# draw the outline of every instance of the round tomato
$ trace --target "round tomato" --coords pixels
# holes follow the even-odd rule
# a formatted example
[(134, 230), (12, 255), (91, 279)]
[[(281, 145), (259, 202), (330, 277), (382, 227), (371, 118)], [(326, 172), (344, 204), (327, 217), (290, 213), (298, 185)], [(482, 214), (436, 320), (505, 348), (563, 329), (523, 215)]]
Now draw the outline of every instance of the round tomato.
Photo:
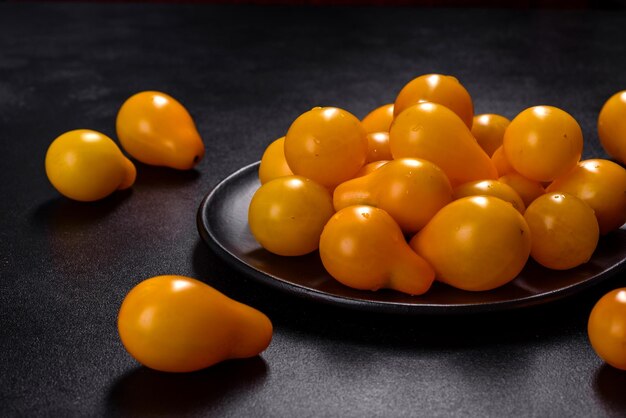
[(588, 261), (591, 257), (597, 245), (599, 237), (599, 226), (593, 211), (586, 203), (574, 196), (564, 193), (547, 193), (535, 199), (527, 209), (524, 215), (530, 229), (532, 238), (531, 254), (532, 258), (542, 265), (548, 268), (562, 270), (573, 268)]
[(622, 370), (626, 370), (626, 288), (618, 288), (604, 295), (596, 304), (591, 312), (588, 323), (588, 333), (591, 344), (593, 348), (600, 357), (609, 364), (614, 367)]
[(503, 148), (507, 159), (516, 171), (529, 179), (541, 182), (550, 181), (566, 173), (574, 167), (581, 157), (583, 145), (582, 131), (576, 120), (566, 112), (558, 108), (550, 106), (535, 106), (523, 111), (513, 119), (505, 132), (503, 140)]
[(300, 176), (285, 176), (270, 181), (261, 186), (255, 193), (250, 203), (248, 214), (249, 227), (254, 237), (264, 248), (273, 253), (286, 256), (295, 256), (307, 254), (317, 249), (319, 244), (319, 238), (325, 224), (334, 212), (332, 198), (328, 190), (311, 180)]
[(394, 116), (394, 104), (386, 104), (375, 109), (365, 116), (362, 120), (363, 127), (367, 133), (380, 132), (388, 132)]
[(626, 89), (613, 95), (603, 106), (599, 114), (597, 127), (600, 140), (604, 148), (609, 155), (622, 163), (626, 164)]
[(494, 153), (502, 144), (504, 133), (510, 123), (509, 119), (497, 114), (483, 114), (474, 116), (471, 131), (473, 135), (483, 150), (491, 157)]
[(288, 176), (293, 174), (286, 161), (284, 153), (284, 136), (272, 142), (266, 149), (261, 159), (259, 170), (259, 179), (262, 184), (279, 177)]

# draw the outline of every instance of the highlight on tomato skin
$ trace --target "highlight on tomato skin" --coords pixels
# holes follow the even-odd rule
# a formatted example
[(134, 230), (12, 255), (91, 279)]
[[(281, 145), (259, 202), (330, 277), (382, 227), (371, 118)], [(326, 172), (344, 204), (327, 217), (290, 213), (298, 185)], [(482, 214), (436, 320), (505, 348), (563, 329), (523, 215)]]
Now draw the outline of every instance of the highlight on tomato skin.
[(373, 110), (364, 117), (361, 122), (363, 127), (367, 133), (380, 132), (388, 132), (394, 117), (394, 106), (392, 103), (383, 105)]
[(626, 288), (617, 288), (604, 295), (594, 306), (589, 317), (587, 329), (589, 339), (593, 349), (601, 359), (613, 367), (626, 371)]
[(272, 340), (273, 327), (268, 317), (259, 311), (230, 298), (204, 283), (189, 277), (174, 275), (164, 275), (150, 278), (138, 283), (124, 298), (119, 311), (117, 324), (120, 338), (126, 350), (140, 363), (155, 370), (170, 372), (189, 372), (204, 369), (225, 360), (253, 357), (265, 350)]
[(502, 146), (505, 129), (510, 125), (510, 120), (503, 116), (496, 114), (480, 114), (475, 116), (474, 115), (471, 131), (473, 135), (483, 150), (491, 157), (498, 148)]

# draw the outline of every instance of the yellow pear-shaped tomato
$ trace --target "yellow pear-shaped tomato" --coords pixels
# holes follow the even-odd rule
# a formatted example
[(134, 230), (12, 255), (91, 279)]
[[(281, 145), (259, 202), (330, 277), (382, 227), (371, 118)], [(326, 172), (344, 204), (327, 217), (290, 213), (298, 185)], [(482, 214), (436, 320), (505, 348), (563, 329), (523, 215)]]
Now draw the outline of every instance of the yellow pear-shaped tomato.
[(583, 146), (583, 140), (581, 128), (575, 119), (565, 111), (552, 106), (535, 106), (523, 111), (514, 118), (506, 129), (503, 140), (503, 148), (507, 159), (516, 171), (529, 179), (541, 182), (551, 181), (566, 173), (574, 167), (581, 157)]
[(599, 114), (597, 127), (600, 140), (603, 147), (609, 155), (624, 164), (626, 164), (626, 90), (617, 93), (607, 100)]
[(429, 289), (434, 279), (434, 272), (427, 262), (413, 252), (406, 242), (401, 230), (391, 216), (381, 209), (368, 206), (350, 206), (336, 213), (327, 223), (320, 238), (320, 256), (324, 266), (331, 276), (345, 285), (357, 289), (374, 291), (384, 287), (413, 295), (423, 294)]
[(421, 102), (431, 102), (441, 104), (457, 114), (468, 128), (472, 127), (474, 113), (472, 100), (469, 94), (465, 88), (455, 77), (438, 74), (427, 74), (418, 77), (406, 84), (399, 93), (395, 101), (394, 108), (394, 115), (398, 116), (407, 108)]
[(474, 116), (471, 131), (473, 135), (483, 150), (490, 156), (502, 145), (504, 133), (510, 123), (509, 119), (497, 114), (482, 114)]
[(394, 104), (386, 104), (375, 109), (365, 116), (362, 120), (362, 125), (367, 133), (380, 132), (388, 132), (394, 117)]
[(333, 200), (334, 206), (337, 211), (352, 205), (367, 205), (374, 206), (384, 209), (399, 225), (405, 233), (414, 233), (423, 227), (438, 211), (452, 200), (452, 189), (446, 176), (441, 169), (431, 162), (423, 160), (406, 158), (391, 161), (367, 175), (350, 180), (339, 185), (334, 191)]
[(626, 221), (626, 169), (611, 161), (602, 159), (591, 159), (582, 161), (566, 174), (553, 182), (547, 187), (547, 192), (559, 192), (572, 194), (585, 202), (593, 209), (598, 221), (600, 233), (604, 235), (613, 230), (620, 228)]
[(525, 210), (525, 206), (523, 201), (517, 192), (511, 186), (496, 180), (484, 180), (480, 181), (469, 182), (459, 186), (455, 187), (453, 191), (454, 199), (459, 199), (463, 197), (474, 196), (490, 196), (497, 197), (511, 204), (516, 209), (523, 214)]
[(545, 193), (545, 189), (539, 182), (528, 179), (520, 174), (513, 171), (498, 178), (498, 181), (507, 185), (514, 189), (518, 194), (527, 208), (536, 198), (537, 198)]
[(325, 224), (334, 212), (331, 195), (327, 189), (311, 180), (300, 176), (287, 176), (277, 178), (266, 183), (257, 190), (252, 198), (248, 212), (248, 221), (251, 232), (262, 247), (275, 254), (286, 256), (297, 256), (309, 253), (318, 248), (320, 235)]
[(293, 174), (285, 158), (284, 149), (284, 136), (272, 142), (266, 149), (260, 161), (259, 172), (259, 179), (262, 184), (279, 177), (288, 176)]
[(69, 198), (80, 201), (93, 201), (101, 199), (111, 194), (116, 190), (129, 188), (134, 183), (136, 176), (136, 169), (130, 160), (124, 156), (113, 140), (101, 133), (90, 130), (82, 129), (67, 132), (56, 138), (49, 147), (45, 159), (45, 167), (48, 178), (54, 187), (63, 195)]
[(205, 151), (204, 144), (188, 111), (175, 99), (167, 94), (155, 91), (145, 91), (136, 94), (127, 99), (118, 112), (116, 123), (117, 134), (122, 147), (134, 158), (146, 164), (169, 167), (181, 170), (192, 169), (202, 158)]
[(574, 196), (566, 193), (547, 193), (535, 199), (525, 212), (524, 216), (530, 229), (532, 238), (531, 257), (546, 268), (562, 270), (573, 268), (588, 261), (591, 257), (597, 245), (599, 237), (599, 226), (593, 211), (586, 203)]
[(365, 163), (368, 150), (368, 143), (365, 131), (357, 118), (347, 111), (333, 107), (317, 107), (299, 116), (292, 124), (285, 137), (285, 156), (289, 166), (294, 173), (311, 179), (328, 188), (332, 188), (338, 184), (353, 177)]
[(395, 118), (390, 131), (390, 144), (391, 152), (394, 158), (421, 158), (432, 162), (441, 168), (446, 174), (453, 186), (475, 180), (494, 179), (498, 176), (490, 158), (477, 143), (470, 131), (460, 118), (453, 112), (444, 106), (436, 103), (421, 103), (408, 108)]
[(390, 160), (394, 157), (392, 157), (389, 145), (389, 132), (374, 132), (367, 134), (368, 146), (368, 153), (366, 159), (366, 163), (369, 163), (382, 160)]
[(436, 272), (437, 279), (457, 288), (473, 291), (490, 290), (508, 283), (520, 273), (530, 255), (531, 239), (529, 228), (523, 216), (507, 202), (493, 196), (475, 196), (462, 198), (451, 203), (438, 212), (426, 226), (414, 236), (410, 243), (411, 247), (429, 262)]
[(137, 361), (152, 369), (169, 372), (188, 372), (202, 369), (228, 359), (245, 358), (256, 356), (267, 348), (272, 338), (272, 325), (269, 319), (260, 311), (231, 299), (204, 283), (184, 276), (167, 275), (154, 277), (141, 282), (128, 293), (121, 306), (118, 316), (118, 331), (124, 347)]

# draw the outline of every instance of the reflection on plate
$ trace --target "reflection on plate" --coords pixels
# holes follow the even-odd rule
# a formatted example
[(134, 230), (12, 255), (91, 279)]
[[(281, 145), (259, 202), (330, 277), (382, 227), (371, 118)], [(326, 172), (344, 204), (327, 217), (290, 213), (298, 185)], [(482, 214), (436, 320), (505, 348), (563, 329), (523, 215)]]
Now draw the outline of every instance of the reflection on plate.
[(283, 257), (272, 254), (260, 247), (249, 231), (247, 223), (248, 205), (254, 193), (260, 185), (257, 174), (259, 162), (240, 169), (219, 183), (204, 199), (199, 208), (197, 218), (199, 232), (205, 242), (226, 262), (255, 280), (299, 296), (330, 304), (371, 311), (407, 314), (440, 314), (505, 310), (548, 302), (573, 294), (616, 274), (626, 269), (626, 226), (602, 238), (596, 251), (589, 262), (577, 268), (565, 271), (557, 271), (546, 269), (531, 261), (516, 279), (504, 286), (487, 292), (470, 292), (459, 290), (438, 282), (423, 296), (411, 296), (389, 290), (375, 292), (361, 291), (349, 288), (334, 280), (324, 269), (317, 252), (302, 257)]

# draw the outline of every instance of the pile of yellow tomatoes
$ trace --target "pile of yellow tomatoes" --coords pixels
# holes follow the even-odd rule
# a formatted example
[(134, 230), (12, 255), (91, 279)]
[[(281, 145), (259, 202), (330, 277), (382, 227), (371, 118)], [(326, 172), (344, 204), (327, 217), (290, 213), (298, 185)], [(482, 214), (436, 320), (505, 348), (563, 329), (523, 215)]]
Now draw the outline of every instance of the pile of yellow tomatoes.
[[(508, 283), (518, 275), (530, 257), (547, 268), (565, 270), (589, 261), (601, 236), (621, 227), (626, 220), (626, 170), (616, 162), (603, 159), (581, 160), (584, 140), (580, 126), (570, 114), (554, 106), (535, 106), (520, 112), (512, 121), (495, 114), (474, 115), (472, 98), (462, 84), (452, 76), (429, 74), (415, 78), (402, 88), (394, 103), (378, 107), (361, 120), (345, 110), (332, 107), (315, 107), (295, 119), (284, 136), (270, 144), (260, 161), (259, 176), (262, 185), (252, 197), (248, 215), (250, 231), (267, 251), (284, 256), (301, 256), (319, 249), (321, 261), (331, 276), (347, 286), (364, 290), (392, 289), (416, 296), (427, 292), (435, 279), (469, 292), (489, 290)], [(611, 97), (599, 114), (599, 136), (607, 152), (618, 161), (626, 162), (626, 91)]]

